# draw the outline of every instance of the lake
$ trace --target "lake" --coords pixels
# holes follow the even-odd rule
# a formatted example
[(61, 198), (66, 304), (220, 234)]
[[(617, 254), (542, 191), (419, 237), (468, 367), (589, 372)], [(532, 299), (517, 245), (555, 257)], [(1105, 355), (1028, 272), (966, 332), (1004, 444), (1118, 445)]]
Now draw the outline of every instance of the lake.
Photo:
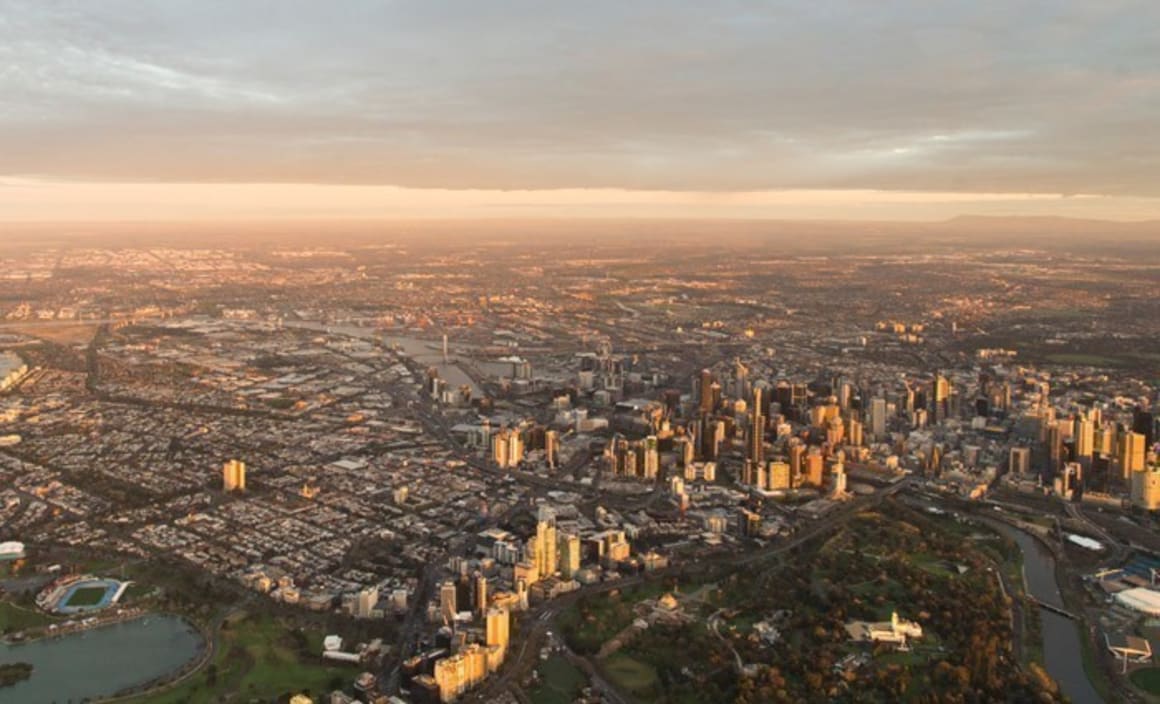
[(31, 678), (12, 687), (0, 688), (0, 704), (45, 704), (79, 702), (86, 698), (108, 697), (123, 689), (138, 686), (177, 671), (198, 656), (206, 646), (201, 634), (186, 620), (177, 616), (159, 615), (119, 623), (65, 636), (12, 645), (0, 642), (0, 662), (26, 662), (35, 666)]

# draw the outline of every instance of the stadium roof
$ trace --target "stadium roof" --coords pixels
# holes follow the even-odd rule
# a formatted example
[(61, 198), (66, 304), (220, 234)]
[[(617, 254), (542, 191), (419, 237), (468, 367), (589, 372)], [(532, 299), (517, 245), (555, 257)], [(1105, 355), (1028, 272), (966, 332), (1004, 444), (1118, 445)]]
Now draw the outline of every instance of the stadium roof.
[(1126, 606), (1144, 613), (1160, 616), (1160, 592), (1147, 588), (1138, 587), (1119, 592), (1115, 595), (1115, 599)]

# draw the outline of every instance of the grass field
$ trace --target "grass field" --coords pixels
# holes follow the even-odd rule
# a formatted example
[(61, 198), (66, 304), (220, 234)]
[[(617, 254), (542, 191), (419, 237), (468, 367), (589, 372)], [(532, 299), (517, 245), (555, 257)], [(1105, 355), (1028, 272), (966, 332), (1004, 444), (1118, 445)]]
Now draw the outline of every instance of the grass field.
[(27, 609), (7, 601), (0, 601), (0, 633), (16, 632), (35, 627), (45, 625), (52, 622), (51, 618), (33, 609)]
[[(346, 686), (359, 672), (358, 668), (322, 664), (321, 659), (300, 659), (290, 630), (274, 618), (267, 616), (250, 616), (242, 614), (221, 629), (216, 651), (211, 662), (194, 676), (171, 690), (130, 700), (138, 704), (211, 704), (220, 701), (271, 701), (286, 693), (311, 693), (316, 699), (335, 688)], [(321, 643), (310, 643), (311, 648), (321, 652)]]
[(620, 689), (642, 699), (649, 699), (655, 696), (659, 682), (656, 670), (652, 667), (624, 653), (616, 653), (602, 663), (602, 668), (614, 685)]
[(101, 602), (105, 597), (108, 592), (108, 588), (104, 586), (98, 587), (84, 587), (76, 589), (68, 598), (63, 606), (71, 608), (76, 607), (86, 607), (93, 606)]
[(587, 684), (587, 679), (585, 675), (565, 658), (557, 655), (544, 662), (539, 669), (542, 680), (542, 684), (530, 694), (533, 704), (571, 704), (575, 699), (578, 693)]
[(1131, 672), (1130, 679), (1133, 684), (1140, 689), (1152, 695), (1160, 695), (1160, 668), (1145, 668)]

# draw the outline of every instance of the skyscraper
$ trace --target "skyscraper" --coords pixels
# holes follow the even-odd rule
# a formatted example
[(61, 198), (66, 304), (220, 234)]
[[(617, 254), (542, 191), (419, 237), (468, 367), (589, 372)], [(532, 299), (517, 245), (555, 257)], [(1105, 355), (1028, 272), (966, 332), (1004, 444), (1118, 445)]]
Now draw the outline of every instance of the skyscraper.
[(224, 464), (222, 472), (223, 476), (223, 491), (229, 492), (234, 491), (245, 491), (246, 487), (246, 468), (245, 463), (238, 460), (230, 460)]
[(457, 587), (453, 581), (447, 580), (442, 583), (440, 590), (440, 615), (446, 624), (454, 624), (457, 613)]
[(565, 579), (572, 579), (575, 573), (579, 571), (581, 563), (581, 545), (579, 536), (572, 534), (564, 534), (559, 537), (559, 565), (561, 576)]
[(485, 614), (488, 609), (488, 581), (486, 576), (477, 571), (474, 578), (474, 586), (475, 608), (476, 612), (481, 615)]
[(486, 645), (490, 647), (498, 647), (506, 650), (509, 643), (510, 619), (509, 611), (502, 608), (491, 608), (486, 611)]
[(886, 400), (880, 397), (876, 397), (871, 400), (870, 409), (870, 432), (876, 441), (881, 441), (885, 435), (886, 431), (886, 419), (887, 407)]
[(537, 530), (534, 539), (535, 567), (540, 579), (556, 574), (558, 570), (558, 550), (556, 521), (554, 512), (546, 507), (541, 507), (538, 512)]

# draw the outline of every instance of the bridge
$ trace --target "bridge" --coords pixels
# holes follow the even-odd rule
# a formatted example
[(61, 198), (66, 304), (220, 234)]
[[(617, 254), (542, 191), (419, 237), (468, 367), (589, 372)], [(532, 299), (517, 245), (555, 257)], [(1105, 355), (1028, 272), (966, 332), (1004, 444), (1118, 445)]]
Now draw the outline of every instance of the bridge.
[(1079, 620), (1077, 616), (1063, 608), (1043, 601), (1032, 595), (1028, 594), (1027, 598), (1042, 608), (1072, 620)]

